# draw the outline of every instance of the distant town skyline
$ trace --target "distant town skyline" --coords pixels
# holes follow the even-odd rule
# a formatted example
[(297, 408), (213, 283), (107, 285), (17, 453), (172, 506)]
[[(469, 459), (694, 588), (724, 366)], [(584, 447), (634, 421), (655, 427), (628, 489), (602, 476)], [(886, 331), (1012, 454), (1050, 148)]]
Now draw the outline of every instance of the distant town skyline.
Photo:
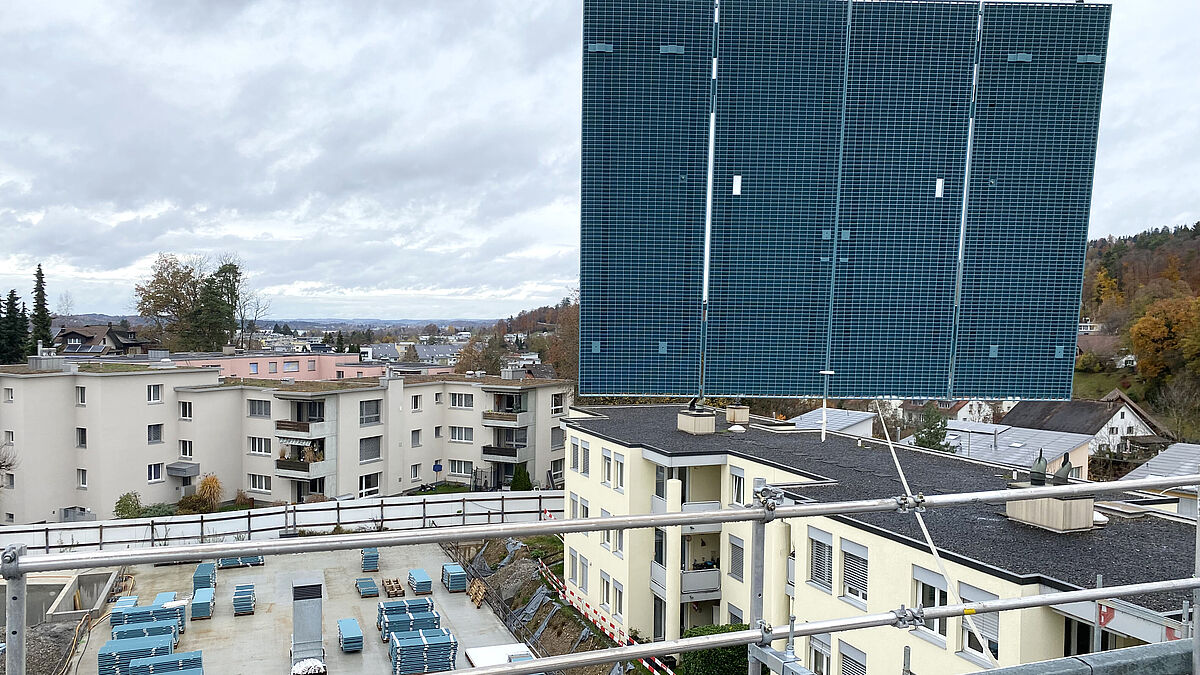
[[(239, 253), (256, 287), (272, 300), (272, 317), (500, 317), (559, 300), (578, 286), (581, 18), (579, 3), (542, 0), (513, 13), (505, 3), (482, 1), (397, 6), (388, 2), (301, 6), (280, 2), (133, 4), (6, 5), (0, 9), (0, 152), (0, 289), (16, 288), (28, 301), (35, 264), (44, 264), (51, 303), (64, 291), (72, 293), (75, 312), (133, 314), (133, 284), (146, 274), (156, 253)], [(1200, 5), (1191, 0), (1114, 2), (1089, 236), (1119, 235), (1200, 221), (1200, 92), (1193, 84), (1189, 27), (1200, 23)]]

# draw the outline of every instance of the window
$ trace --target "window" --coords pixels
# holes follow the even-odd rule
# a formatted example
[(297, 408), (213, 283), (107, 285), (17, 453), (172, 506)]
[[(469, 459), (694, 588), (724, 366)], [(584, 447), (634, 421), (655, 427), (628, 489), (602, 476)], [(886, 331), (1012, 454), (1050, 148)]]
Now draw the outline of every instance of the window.
[(248, 490), (256, 492), (271, 492), (271, 477), (266, 475), (252, 474), (247, 474)]
[(561, 393), (556, 393), (551, 395), (551, 414), (555, 415), (564, 413), (564, 408), (565, 394)]
[[(973, 615), (975, 623), (983, 637), (988, 650), (994, 658), (998, 658), (998, 640), (999, 614), (994, 612)], [(959, 593), (963, 603), (980, 602), (998, 599), (996, 595), (962, 582), (959, 582)], [(985, 653), (978, 637), (970, 629), (965, 616), (962, 620), (962, 636), (963, 651), (969, 654), (983, 656)]]
[(421, 407), (421, 403), (422, 395), (413, 395), (411, 398), (411, 410), (415, 412), (420, 411)]
[(11, 523), (15, 522), (15, 514), (6, 511), (5, 516), (5, 522)]
[(191, 420), (193, 416), (192, 411), (192, 402), (188, 401), (179, 401), (180, 411), (180, 419), (185, 420)]
[(571, 453), (570, 457), (571, 461), (570, 466), (571, 470), (575, 471), (579, 471), (580, 450), (579, 439), (575, 437), (571, 437)]
[(316, 370), (316, 359), (308, 359), (307, 362), (307, 370), (311, 372)]
[(625, 467), (624, 456), (620, 454), (614, 454), (614, 480), (613, 487), (618, 490), (623, 490), (625, 486)]
[(654, 556), (653, 560), (660, 565), (665, 566), (665, 531), (660, 528), (655, 528), (654, 533)]
[(76, 448), (87, 448), (87, 428), (75, 428), (76, 442)]
[(577, 519), (579, 511), (578, 504), (578, 496), (574, 493), (570, 493), (569, 501), (570, 503), (570, 509), (569, 513), (571, 519)]
[(564, 468), (564, 459), (560, 459), (551, 460), (551, 473), (557, 476), (561, 476), (563, 472)]
[(830, 634), (826, 634), (814, 635), (810, 637), (809, 646), (809, 668), (813, 671), (814, 675), (832, 675), (831, 660)]
[(411, 431), (410, 438), (410, 446), (415, 448), (421, 446), (421, 429), (415, 429)]
[[(610, 530), (601, 531), (602, 546), (611, 549), (612, 545), (614, 531)], [(601, 518), (608, 518), (612, 516), (607, 510), (601, 509)]]
[(730, 578), (740, 581), (743, 581), (744, 553), (744, 541), (737, 537), (730, 536), (730, 560), (728, 573)]
[(77, 488), (88, 488), (88, 482), (87, 469), (77, 468)]
[(809, 527), (810, 569), (809, 581), (818, 587), (828, 592), (832, 591), (832, 536), (828, 533)]
[(1135, 427), (1131, 425), (1126, 427), (1126, 435), (1133, 435)]
[(473, 427), (468, 427), (450, 426), (450, 440), (456, 442), (463, 442), (468, 443), (473, 442)]
[(375, 496), (379, 494), (380, 479), (382, 474), (379, 472), (375, 473), (359, 476), (359, 489), (358, 496), (361, 498)]
[(83, 344), (83, 339), (80, 337), (72, 336), (67, 338), (67, 343), (70, 345), (78, 345)]
[(14, 401), (14, 389), (10, 387), (4, 387), (4, 402), (10, 403)]
[(450, 403), (451, 407), (460, 408), (473, 408), (473, 394), (467, 393), (450, 393)]
[(612, 550), (618, 557), (622, 557), (624, 538), (624, 530), (614, 530), (614, 541)]
[(373, 436), (371, 437), (361, 438), (359, 442), (359, 459), (360, 463), (381, 460), (381, 436)]
[(410, 470), (410, 476), (412, 481), (417, 481), (420, 479), (421, 467), (421, 463), (411, 465)]
[(86, 405), (86, 387), (82, 386), (75, 386), (76, 404), (81, 406)]
[(587, 500), (581, 497), (579, 500), (579, 516), (581, 519), (585, 519), (589, 518), (589, 504)]
[(442, 438), (442, 425), (436, 425), (433, 432), (434, 438)]
[(558, 427), (552, 427), (550, 430), (550, 446), (552, 450), (556, 450), (564, 448), (565, 444), (565, 434), (562, 428)]
[(269, 373), (277, 373), (278, 369), (278, 365), (277, 362), (268, 362), (268, 369)]
[[(939, 573), (914, 565), (913, 574), (915, 589), (915, 596), (914, 605), (927, 608), (948, 605), (948, 593), (945, 579)], [(943, 638), (947, 637), (947, 619), (925, 619), (924, 624), (924, 629)], [(944, 639), (940, 641), (944, 647)]]
[(155, 482), (163, 480), (162, 476), (163, 468), (163, 463), (153, 463), (147, 465), (147, 482)]
[(299, 372), (300, 368), (299, 361), (285, 361), (283, 365), (283, 372)]
[(611, 612), (612, 590), (611, 577), (606, 573), (601, 570), (600, 575), (601, 584), (600, 603), (601, 609), (607, 612)]
[(581, 441), (581, 473), (586, 476), (590, 474), (590, 452), (589, 443), (586, 441)]
[(858, 605), (867, 601), (868, 584), (868, 560), (866, 547), (844, 539), (841, 540), (843, 575), (842, 595), (846, 598), (861, 601)]
[(585, 556), (581, 555), (579, 557), (580, 576), (578, 585), (582, 592), (587, 592), (588, 588), (589, 566), (589, 562)]
[(441, 405), (443, 402), (443, 396), (442, 392), (434, 392), (434, 405)]
[(456, 475), (469, 476), (473, 474), (473, 464), (471, 461), (450, 459), (449, 462), (449, 474)]
[(181, 440), (179, 442), (179, 454), (181, 458), (191, 459), (193, 456), (193, 441), (189, 440)]
[(606, 449), (602, 449), (602, 460), (601, 483), (607, 485), (611, 485), (612, 481), (612, 461), (611, 452)]
[(840, 671), (842, 675), (867, 675), (867, 661), (865, 653), (851, 646), (844, 641), (840, 641), (840, 646), (841, 666)]
[(360, 401), (359, 405), (360, 419), (360, 426), (362, 426), (381, 423), (381, 399), (370, 400)]
[(10, 472), (5, 474), (4, 478), (5, 480), (5, 487), (11, 489), (15, 488), (15, 474)]
[(258, 374), (259, 370), (259, 365), (255, 362), (251, 362), (249, 365), (249, 374)]
[(15, 432), (11, 430), (4, 430), (4, 443), (10, 445), (15, 443)]
[(666, 484), (668, 477), (668, 475), (666, 467), (660, 466), (656, 466), (655, 473), (655, 496), (665, 500), (666, 496)]
[(158, 403), (162, 401), (162, 384), (152, 384), (147, 386), (147, 402), (152, 403)]
[(268, 400), (260, 400), (252, 399), (248, 401), (249, 415), (251, 417), (270, 417), (271, 413), (271, 402)]
[(573, 583), (577, 584), (578, 576), (578, 556), (574, 549), (569, 549), (569, 553), (568, 580)]
[(271, 439), (264, 437), (248, 437), (250, 454), (267, 455), (271, 455)]
[(1109, 426), (1108, 431), (1109, 435), (1117, 435), (1119, 431), (1118, 427), (1114, 426)]
[(612, 613), (615, 619), (619, 621), (623, 612), (623, 607), (624, 589), (622, 584), (618, 581), (613, 580), (613, 598)]
[(729, 617), (729, 624), (739, 624), (743, 623), (743, 615), (741, 609), (730, 603), (727, 608)]
[(335, 379), (344, 379), (345, 375), (343, 370), (336, 370), (335, 373)]
[(730, 469), (731, 473), (731, 504), (744, 505), (744, 475), (740, 469), (734, 467)]
[(163, 439), (163, 424), (153, 424), (147, 426), (147, 434), (148, 444), (152, 444), (161, 443)]

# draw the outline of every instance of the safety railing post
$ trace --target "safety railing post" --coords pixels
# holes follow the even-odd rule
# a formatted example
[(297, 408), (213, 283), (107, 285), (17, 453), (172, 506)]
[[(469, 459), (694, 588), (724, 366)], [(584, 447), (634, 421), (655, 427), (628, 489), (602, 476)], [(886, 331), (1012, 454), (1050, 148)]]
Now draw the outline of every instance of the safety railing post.
[(26, 552), (26, 546), (22, 544), (12, 544), (7, 547), (0, 558), (0, 572), (6, 580), (6, 673), (25, 674), (26, 594), (26, 575), (19, 570), (19, 560)]

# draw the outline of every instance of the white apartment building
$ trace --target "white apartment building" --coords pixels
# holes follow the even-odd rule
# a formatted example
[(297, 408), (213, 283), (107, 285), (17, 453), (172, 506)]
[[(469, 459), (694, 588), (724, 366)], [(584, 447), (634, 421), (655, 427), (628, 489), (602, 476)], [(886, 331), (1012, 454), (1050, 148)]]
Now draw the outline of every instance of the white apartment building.
[(524, 462), (536, 486), (561, 478), (565, 444), (558, 420), (571, 404), (572, 384), (561, 380), (433, 375), (305, 381), (220, 378), (218, 369), (120, 363), (67, 364), (60, 358), (31, 359), (30, 366), (0, 366), (0, 430), (17, 465), (0, 479), (0, 518), (7, 523), (53, 522), (110, 517), (118, 495), (138, 491), (143, 503), (174, 502), (191, 491), (199, 476), (211, 473), (221, 479), (227, 500), (240, 488), (262, 502), (298, 502), (313, 494), (342, 498), (399, 494), (436, 481), (457, 482), (488, 490), (510, 482), (516, 465)]
[[(884, 513), (777, 520), (766, 524), (763, 619), (773, 626), (786, 625), (792, 613), (799, 622), (858, 616), (900, 608), (950, 604), (950, 586), (967, 602), (1094, 586), (1097, 572), (1111, 585), (1191, 576), (1194, 523), (1135, 504), (1047, 499), (1038, 501), (932, 510), (924, 515), (949, 573), (945, 577), (925, 546), (913, 514)], [(755, 419), (743, 433), (732, 432), (722, 418), (706, 418), (712, 432), (694, 434), (706, 421), (682, 414), (677, 406), (618, 406), (575, 409), (563, 423), (568, 437), (567, 514), (579, 518), (731, 508), (751, 503), (758, 480), (782, 489), (788, 503), (892, 497), (903, 493), (885, 443), (832, 431), (823, 443), (819, 432)], [(566, 534), (565, 584), (625, 631), (658, 640), (678, 638), (688, 627), (750, 621), (752, 526), (749, 522)], [(819, 675), (900, 672), (905, 646), (911, 649), (913, 673), (970, 673), (989, 667), (989, 657), (1006, 666), (1089, 652), (1097, 604), (1093, 602), (976, 616), (982, 641), (959, 620), (931, 620), (911, 630), (883, 627), (797, 639), (796, 650), (806, 668)], [(1104, 602), (1103, 645), (1105, 649), (1180, 638), (1179, 610), (1188, 594), (1175, 592)], [(897, 451), (914, 490), (932, 494), (1005, 488), (1013, 471), (947, 454), (905, 447)], [(1071, 514), (1070, 527), (1058, 527), (1023, 505), (1038, 504), (1044, 513)]]

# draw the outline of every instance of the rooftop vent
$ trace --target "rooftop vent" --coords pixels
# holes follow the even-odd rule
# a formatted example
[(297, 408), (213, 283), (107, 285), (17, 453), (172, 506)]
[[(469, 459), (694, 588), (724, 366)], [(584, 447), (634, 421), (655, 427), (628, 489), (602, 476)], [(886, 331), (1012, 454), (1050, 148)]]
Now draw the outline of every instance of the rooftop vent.
[(156, 362), (151, 363), (150, 368), (155, 369), (169, 369), (176, 368), (176, 364), (169, 358), (163, 358)]
[(710, 435), (715, 433), (715, 412), (707, 411), (684, 409), (679, 411), (677, 417), (677, 426), (678, 430), (694, 435)]
[(743, 433), (747, 430), (745, 427), (739, 424), (734, 424), (728, 427), (728, 431), (735, 433)]
[[(1050, 497), (1008, 502), (1006, 506), (1006, 515), (1013, 520), (1058, 533), (1076, 532), (1089, 530), (1097, 525), (1094, 513), (1094, 499), (1091, 495), (1079, 497)], [(1047, 462), (1040, 452), (1030, 472), (1031, 481), (1027, 483), (1016, 482), (1008, 484), (1010, 488), (1021, 488), (1036, 487), (1045, 484)], [(1072, 469), (1069, 459), (1064, 457), (1062, 465), (1050, 478), (1052, 484), (1063, 485), (1067, 483)]]
[(727, 423), (737, 425), (744, 425), (749, 423), (750, 415), (750, 410), (748, 406), (740, 405), (729, 405), (725, 410)]
[(52, 355), (40, 356), (29, 356), (27, 360), (28, 368), (32, 370), (40, 370), (63, 371), (67, 370), (66, 365), (66, 360), (63, 356)]

